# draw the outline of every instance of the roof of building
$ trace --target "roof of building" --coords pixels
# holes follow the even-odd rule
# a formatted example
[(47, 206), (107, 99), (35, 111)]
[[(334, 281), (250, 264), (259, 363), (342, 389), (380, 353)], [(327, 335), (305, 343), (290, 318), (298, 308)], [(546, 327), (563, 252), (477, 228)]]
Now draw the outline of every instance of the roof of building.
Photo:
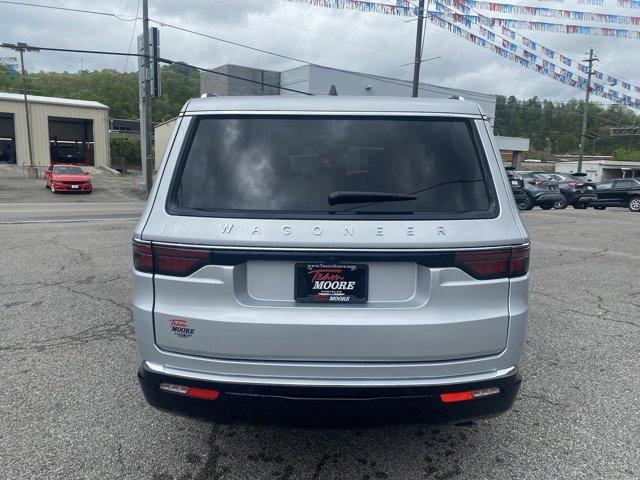
[[(286, 70), (280, 73), (284, 74), (298, 70), (310, 69), (334, 71), (364, 79), (378, 80), (383, 82), (392, 83), (397, 83), (410, 88), (412, 85), (412, 80), (408, 80), (395, 77), (389, 77), (373, 74), (366, 73), (312, 64), (306, 64)], [(484, 93), (456, 88), (420, 82), (418, 87), (422, 90), (430, 91), (434, 93), (445, 94), (454, 92), (463, 96), (467, 95), (470, 98), (475, 97), (482, 100), (495, 102), (497, 95)]]
[[(108, 109), (109, 107), (101, 103), (95, 101), (50, 97), (27, 95), (28, 101), (31, 103), (37, 103), (68, 106), (104, 109)], [(4, 92), (0, 92), (0, 101), (12, 101), (23, 102), (25, 97), (21, 94), (10, 93)]]
[[(604, 167), (619, 168), (627, 167), (632, 168), (640, 168), (640, 162), (636, 161), (627, 161), (605, 160), (585, 160), (581, 163), (584, 165), (598, 166), (599, 165)], [(557, 165), (570, 165), (577, 164), (577, 160), (575, 161), (568, 161), (558, 162)]]
[(445, 99), (371, 96), (363, 97), (335, 96), (321, 96), (238, 96), (198, 98), (189, 100), (183, 109), (184, 112), (225, 111), (229, 112), (240, 111), (281, 112), (285, 111), (300, 112), (324, 112), (347, 113), (369, 112), (374, 113), (436, 113), (469, 116), (478, 116), (483, 113), (478, 104), (470, 101)]

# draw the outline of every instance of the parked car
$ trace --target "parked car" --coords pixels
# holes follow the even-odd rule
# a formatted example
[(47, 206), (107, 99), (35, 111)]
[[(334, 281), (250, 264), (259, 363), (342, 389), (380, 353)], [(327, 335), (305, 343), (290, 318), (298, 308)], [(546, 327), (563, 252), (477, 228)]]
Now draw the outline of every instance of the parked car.
[(524, 180), (515, 171), (514, 167), (505, 167), (512, 191), (516, 204), (520, 210), (530, 210), (533, 206), (533, 200), (526, 192), (524, 186)]
[(530, 210), (536, 205), (545, 210), (553, 208), (555, 203), (564, 200), (560, 192), (558, 182), (542, 172), (522, 171), (516, 172), (523, 178), (525, 190), (528, 195), (532, 199), (532, 203), (527, 206), (526, 210)]
[(545, 175), (557, 181), (563, 198), (554, 204), (554, 208), (559, 209), (563, 209), (570, 205), (577, 209), (586, 209), (593, 201), (597, 200), (596, 189), (596, 184), (588, 179), (586, 173), (575, 173), (571, 174), (561, 173), (553, 173)]
[(596, 192), (598, 197), (596, 201), (592, 203), (593, 209), (603, 210), (608, 207), (626, 207), (635, 212), (640, 212), (640, 179), (634, 178), (623, 178), (604, 181), (597, 184)]
[(84, 158), (77, 145), (73, 144), (53, 142), (50, 147), (51, 155), (51, 164), (84, 164), (85, 162)]
[(63, 192), (75, 192), (92, 193), (92, 183), (89, 175), (78, 166), (70, 165), (51, 165), (44, 171), (45, 184), (45, 188), (49, 188), (52, 193)]
[(138, 377), (146, 400), (157, 408), (197, 415), (221, 415), (236, 399), (251, 396), (253, 402), (314, 398), (348, 403), (352, 399), (369, 399), (368, 405), (401, 397), (433, 415), (463, 418), (504, 412), (512, 405), (520, 383), (518, 369), (527, 321), (529, 237), (513, 202), (500, 157), (491, 145), (491, 127), (477, 104), (460, 100), (336, 97), (214, 97), (189, 100), (177, 120), (154, 191), (133, 235), (133, 313), (141, 364)]

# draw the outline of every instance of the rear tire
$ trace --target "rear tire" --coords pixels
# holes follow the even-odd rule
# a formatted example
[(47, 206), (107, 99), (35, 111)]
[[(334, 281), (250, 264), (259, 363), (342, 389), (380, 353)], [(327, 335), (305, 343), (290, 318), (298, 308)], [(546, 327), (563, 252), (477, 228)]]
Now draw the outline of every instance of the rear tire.
[(526, 196), (526, 200), (521, 200), (523, 201), (518, 202), (518, 209), (522, 211), (527, 210), (532, 210), (534, 207), (534, 203), (532, 199), (527, 194)]
[(563, 193), (561, 193), (562, 199), (555, 202), (554, 203), (553, 207), (555, 208), (553, 209), (566, 209), (569, 204), (569, 202), (567, 196)]
[(594, 206), (593, 208), (597, 210), (604, 210), (607, 208), (604, 206)]
[(555, 205), (553, 204), (543, 204), (539, 206), (544, 210), (549, 210)]
[(49, 189), (49, 187), (46, 181), (45, 180), (44, 185), (45, 189)]
[(635, 196), (637, 197), (632, 197), (629, 201), (628, 206), (629, 210), (633, 211), (634, 212), (640, 212), (640, 196)]

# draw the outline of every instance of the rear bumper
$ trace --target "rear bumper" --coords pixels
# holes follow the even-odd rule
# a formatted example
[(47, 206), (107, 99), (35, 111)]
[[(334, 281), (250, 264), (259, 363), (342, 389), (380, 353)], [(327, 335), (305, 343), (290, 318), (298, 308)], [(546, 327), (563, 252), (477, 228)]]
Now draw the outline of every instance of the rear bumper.
[(553, 193), (544, 193), (538, 194), (534, 196), (534, 200), (536, 203), (536, 205), (543, 204), (551, 203), (562, 200), (562, 195), (558, 191)]
[[(451, 384), (443, 383), (451, 380), (440, 379), (440, 383), (421, 385), (371, 386), (300, 386), (218, 382), (172, 375), (150, 371), (148, 363), (144, 363), (137, 374), (142, 391), (148, 403), (157, 409), (188, 416), (210, 419), (221, 422), (284, 423), (317, 423), (378, 424), (424, 422), (434, 423), (460, 421), (487, 416), (495, 416), (508, 410), (514, 402), (521, 381), (515, 366), (488, 380), (477, 380)], [(215, 400), (202, 400), (160, 390), (162, 382), (189, 387), (220, 391), (220, 396)], [(454, 403), (444, 403), (439, 394), (490, 388), (495, 386), (501, 390), (497, 395)]]
[(597, 196), (595, 193), (569, 192), (568, 199), (571, 204), (589, 204), (597, 200)]

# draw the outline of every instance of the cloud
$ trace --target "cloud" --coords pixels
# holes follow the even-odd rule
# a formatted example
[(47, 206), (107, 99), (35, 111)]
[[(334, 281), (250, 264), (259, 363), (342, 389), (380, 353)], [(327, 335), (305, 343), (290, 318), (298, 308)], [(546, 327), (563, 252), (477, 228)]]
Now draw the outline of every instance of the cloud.
[[(412, 60), (415, 40), (415, 22), (406, 22), (406, 18), (369, 13), (329, 9), (269, 0), (150, 0), (150, 18), (323, 65), (407, 79), (412, 77), (411, 66), (401, 66)], [(428, 25), (424, 57), (442, 56), (422, 65), (421, 81), (488, 93), (511, 94), (521, 97), (536, 96), (559, 100), (583, 96), (580, 91), (536, 74), (436, 27)], [(0, 4), (0, 40), (4, 42), (24, 41), (30, 44), (54, 47), (128, 51), (134, 23), (103, 16)], [(161, 53), (165, 57), (207, 67), (230, 63), (279, 70), (295, 67), (300, 63), (208, 39), (166, 27), (161, 27)], [(581, 59), (591, 45), (603, 60), (596, 68), (628, 81), (640, 83), (640, 67), (634, 70), (640, 59), (635, 40), (629, 40), (522, 31), (527, 37), (576, 59)], [(87, 69), (113, 68), (123, 70), (125, 58), (82, 54), (41, 52), (27, 55), (27, 70), (78, 71), (82, 62)], [(135, 17), (138, 0), (113, 0), (109, 2), (89, 2), (78, 0), (49, 1), (50, 5), (111, 11), (126, 17)], [(598, 7), (577, 4), (577, 0), (565, 0), (562, 8), (597, 11)], [(633, 10), (607, 5), (608, 12), (633, 15)], [(128, 69), (133, 70), (138, 62), (129, 59)], [(0, 56), (10, 56), (11, 52), (0, 49)], [(141, 31), (141, 23), (137, 21), (135, 35)]]

